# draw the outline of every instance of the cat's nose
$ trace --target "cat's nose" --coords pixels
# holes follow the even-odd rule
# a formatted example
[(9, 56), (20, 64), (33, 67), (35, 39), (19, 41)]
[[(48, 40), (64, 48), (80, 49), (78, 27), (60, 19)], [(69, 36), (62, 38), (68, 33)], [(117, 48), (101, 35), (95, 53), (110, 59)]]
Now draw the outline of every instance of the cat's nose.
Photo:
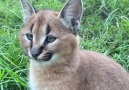
[(40, 47), (35, 47), (30, 50), (32, 51), (30, 51), (33, 57), (36, 58), (42, 53), (42, 48)]

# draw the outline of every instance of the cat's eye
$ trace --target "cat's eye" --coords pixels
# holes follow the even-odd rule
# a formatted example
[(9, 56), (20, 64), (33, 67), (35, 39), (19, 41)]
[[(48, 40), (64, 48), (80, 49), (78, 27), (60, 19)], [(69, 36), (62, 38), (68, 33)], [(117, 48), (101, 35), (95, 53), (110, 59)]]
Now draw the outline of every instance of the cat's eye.
[(54, 36), (50, 35), (49, 36), (48, 35), (46, 39), (48, 43), (54, 42), (57, 38)]
[(33, 40), (33, 35), (31, 33), (27, 33), (29, 34), (26, 34), (27, 38), (31, 41)]

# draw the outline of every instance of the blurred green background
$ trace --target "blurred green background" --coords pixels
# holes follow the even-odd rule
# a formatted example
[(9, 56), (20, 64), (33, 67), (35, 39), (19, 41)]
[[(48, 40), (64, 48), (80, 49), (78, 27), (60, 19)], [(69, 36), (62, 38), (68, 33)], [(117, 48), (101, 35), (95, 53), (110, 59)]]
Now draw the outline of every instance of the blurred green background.
[[(81, 39), (81, 48), (84, 49), (92, 50), (100, 52), (113, 58), (119, 63), (127, 70), (129, 71), (129, 0), (83, 0), (84, 4), (84, 13), (80, 30), (78, 31), (80, 35)], [(19, 0), (0, 0), (0, 90), (28, 90), (27, 85), (28, 68), (29, 64), (28, 59), (25, 55), (24, 51), (20, 45), (18, 40), (20, 28), (22, 28), (23, 24), (22, 16), (22, 12)], [(30, 0), (34, 7), (38, 9), (39, 10), (44, 9), (48, 9), (60, 11), (62, 7), (66, 1), (64, 0)]]

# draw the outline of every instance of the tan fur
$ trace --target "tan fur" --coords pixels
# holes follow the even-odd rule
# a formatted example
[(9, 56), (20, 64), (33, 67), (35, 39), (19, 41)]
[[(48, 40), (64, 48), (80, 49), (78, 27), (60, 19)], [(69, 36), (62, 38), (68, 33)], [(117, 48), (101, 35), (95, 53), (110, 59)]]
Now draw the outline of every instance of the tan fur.
[[(20, 33), (20, 41), (24, 48), (25, 48), (26, 52), (30, 58), (29, 79), (29, 86), (31, 90), (129, 90), (129, 75), (125, 69), (113, 60), (110, 58), (99, 53), (91, 51), (84, 51), (79, 49), (79, 39), (78, 35), (74, 35), (70, 28), (66, 27), (62, 22), (59, 16), (58, 12), (54, 11), (46, 10), (42, 10), (35, 14), (31, 16), (31, 17), (28, 22), (27, 22), (23, 28)], [(51, 28), (51, 32), (49, 34), (56, 36), (58, 38), (56, 41), (45, 46), (41, 55), (38, 56), (39, 60), (35, 60), (35, 59), (31, 57), (30, 49), (31, 49), (30, 45), (31, 43), (26, 37), (25, 33), (30, 33), (30, 29), (33, 23), (34, 25), (32, 31), (32, 32), (34, 36), (33, 47), (42, 46), (43, 40), (45, 39), (43, 39), (46, 35), (46, 28), (47, 24), (49, 24)], [(45, 53), (49, 51), (53, 51), (55, 53), (54, 54), (50, 61), (45, 61), (41, 60), (44, 54)]]

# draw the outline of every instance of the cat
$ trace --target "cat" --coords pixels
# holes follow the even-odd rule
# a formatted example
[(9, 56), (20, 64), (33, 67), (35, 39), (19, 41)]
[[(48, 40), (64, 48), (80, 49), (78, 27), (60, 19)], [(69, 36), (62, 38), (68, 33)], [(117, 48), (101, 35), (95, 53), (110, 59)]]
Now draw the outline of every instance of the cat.
[(34, 9), (28, 0), (21, 0), (21, 3), (24, 15), (24, 25), (20, 32), (19, 38), (22, 45), (29, 58), (30, 63), (29, 72), (29, 82), (28, 82), (30, 90), (129, 90), (129, 75), (127, 71), (120, 65), (117, 63), (112, 59), (104, 55), (97, 52), (85, 50), (80, 50), (79, 45), (79, 36), (77, 32), (79, 28), (81, 21), (83, 13), (83, 5), (82, 0), (70, 0), (65, 4), (63, 8), (60, 12), (49, 10), (44, 10), (38, 11)]

